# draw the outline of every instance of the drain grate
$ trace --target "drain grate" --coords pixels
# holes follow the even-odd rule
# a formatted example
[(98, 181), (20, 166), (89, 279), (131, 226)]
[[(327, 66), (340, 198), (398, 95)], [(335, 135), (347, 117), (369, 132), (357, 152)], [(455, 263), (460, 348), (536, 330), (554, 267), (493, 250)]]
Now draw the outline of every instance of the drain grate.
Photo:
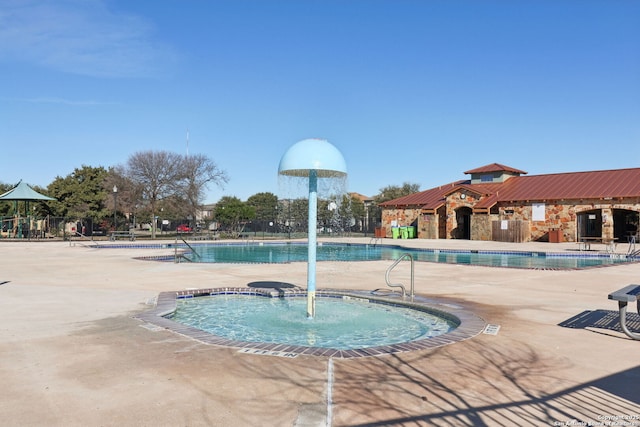
[(273, 356), (289, 358), (295, 358), (299, 355), (297, 353), (278, 351), (262, 349), (252, 348), (243, 348), (237, 352), (247, 354), (260, 355)]
[(151, 331), (156, 332), (164, 330), (165, 328), (151, 324), (147, 323), (143, 324), (140, 325), (140, 326)]
[(497, 335), (500, 328), (500, 325), (487, 324), (483, 331), (484, 334), (493, 335)]

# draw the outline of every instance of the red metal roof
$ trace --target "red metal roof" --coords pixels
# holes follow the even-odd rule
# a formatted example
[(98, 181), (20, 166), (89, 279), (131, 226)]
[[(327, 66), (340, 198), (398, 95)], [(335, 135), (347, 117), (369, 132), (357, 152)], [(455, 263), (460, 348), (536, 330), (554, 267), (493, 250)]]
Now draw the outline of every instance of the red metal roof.
[(488, 208), (497, 202), (506, 201), (517, 202), (590, 199), (623, 198), (640, 197), (640, 167), (627, 169), (565, 173), (512, 177), (501, 183), (494, 183), (470, 184), (468, 180), (459, 181), (382, 203), (385, 207), (420, 206), (425, 209), (435, 209), (443, 203), (447, 194), (463, 189), (487, 196), (476, 204), (474, 208)]
[(361, 194), (356, 192), (350, 192), (349, 195), (358, 199), (363, 202), (370, 201), (372, 200), (372, 198)]
[(527, 172), (497, 163), (493, 163), (488, 165), (487, 165), (474, 169), (464, 172), (466, 174), (478, 174), (482, 173), (503, 172), (507, 172), (519, 174), (527, 174)]
[(495, 194), (491, 194), (481, 200), (473, 206), (474, 211), (477, 210), (488, 210), (492, 207), (498, 202), (498, 198)]
[(553, 174), (510, 178), (497, 190), (498, 200), (503, 201), (540, 200), (556, 200), (598, 198), (640, 197), (640, 168)]
[(447, 184), (427, 190), (405, 196), (392, 200), (380, 203), (380, 206), (385, 206), (389, 207), (394, 206), (420, 206), (426, 209), (435, 209), (444, 202), (444, 197), (454, 189), (459, 187), (462, 183), (469, 183), (469, 180), (462, 180)]

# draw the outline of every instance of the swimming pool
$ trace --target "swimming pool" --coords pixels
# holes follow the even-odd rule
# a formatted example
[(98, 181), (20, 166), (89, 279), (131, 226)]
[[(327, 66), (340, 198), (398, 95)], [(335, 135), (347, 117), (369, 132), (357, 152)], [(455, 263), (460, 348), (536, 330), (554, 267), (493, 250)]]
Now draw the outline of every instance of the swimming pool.
[[(438, 249), (416, 249), (393, 245), (378, 245), (335, 243), (320, 243), (317, 249), (317, 261), (362, 261), (395, 260), (405, 253), (411, 254), (416, 261), (514, 268), (541, 269), (580, 269), (625, 263), (633, 260), (619, 254), (585, 254), (513, 251), (450, 250)], [(287, 243), (237, 243), (203, 244), (191, 245), (192, 250), (188, 251), (183, 255), (188, 261), (210, 263), (286, 263), (307, 261), (307, 243), (285, 242)], [(188, 247), (179, 245), (182, 249)]]

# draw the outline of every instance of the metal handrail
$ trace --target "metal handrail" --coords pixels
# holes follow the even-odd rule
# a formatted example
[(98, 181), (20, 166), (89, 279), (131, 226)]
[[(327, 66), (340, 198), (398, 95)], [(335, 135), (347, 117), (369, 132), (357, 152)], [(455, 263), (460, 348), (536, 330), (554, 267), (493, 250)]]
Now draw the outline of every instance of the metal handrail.
[[(71, 236), (78, 236), (87, 240), (94, 244), (99, 245), (98, 242), (93, 239), (93, 236), (90, 237), (80, 232), (76, 231), (73, 233), (71, 233)], [(73, 241), (70, 236), (69, 241), (70, 246), (71, 246), (73, 242), (74, 245), (77, 242), (84, 246), (85, 246), (82, 241)]]
[(635, 250), (635, 251), (628, 253), (627, 256), (629, 258), (635, 258), (640, 256), (640, 250)]
[[(201, 255), (182, 237), (180, 237), (180, 239), (191, 251), (194, 254), (201, 259)], [(174, 257), (175, 263), (178, 263), (178, 259), (179, 259), (177, 248), (177, 243), (174, 248)], [(181, 257), (185, 259), (189, 259), (185, 257), (184, 258), (184, 254), (181, 254)], [(176, 234), (176, 242), (178, 238)]]
[(637, 255), (638, 251), (636, 249), (636, 235), (627, 236), (629, 245), (627, 252), (628, 256), (633, 254), (633, 256)]
[(409, 253), (404, 253), (387, 269), (385, 275), (385, 279), (387, 286), (392, 287), (398, 287), (402, 289), (402, 297), (405, 298), (406, 296), (406, 290), (403, 284), (391, 284), (389, 278), (391, 270), (397, 266), (404, 258), (408, 258), (411, 263), (411, 280), (410, 295), (412, 300), (414, 297), (414, 260), (413, 256)]
[(382, 239), (379, 237), (372, 237), (369, 242), (369, 245), (377, 246), (378, 242), (382, 243)]

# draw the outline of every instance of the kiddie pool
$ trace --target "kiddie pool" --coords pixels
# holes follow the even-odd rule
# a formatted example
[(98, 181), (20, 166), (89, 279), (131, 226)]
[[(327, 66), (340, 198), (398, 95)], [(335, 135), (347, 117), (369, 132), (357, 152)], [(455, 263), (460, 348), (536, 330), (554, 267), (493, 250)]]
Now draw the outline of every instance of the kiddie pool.
[[(177, 322), (176, 310), (186, 302), (196, 301), (201, 298), (241, 299), (270, 299), (275, 305), (288, 306), (288, 299), (305, 299), (306, 291), (288, 284), (282, 284), (283, 288), (214, 288), (168, 292), (164, 292), (159, 295), (155, 309), (138, 314), (136, 317), (154, 326), (170, 330), (205, 343), (236, 348), (243, 353), (265, 354), (289, 357), (304, 355), (344, 358), (364, 357), (433, 348), (470, 338), (480, 333), (486, 325), (482, 319), (460, 306), (435, 301), (420, 297), (416, 297), (411, 301), (389, 296), (376, 296), (369, 292), (357, 292), (338, 290), (318, 290), (316, 295), (319, 301), (318, 317), (322, 315), (324, 299), (359, 305), (367, 310), (374, 307), (383, 311), (413, 311), (412, 317), (422, 317), (446, 326), (440, 329), (437, 334), (424, 334), (411, 338), (403, 338), (399, 340), (383, 341), (381, 334), (364, 342), (357, 336), (364, 332), (355, 328), (350, 328), (350, 319), (340, 319), (345, 333), (356, 337), (354, 345), (335, 344), (332, 338), (328, 341), (322, 341), (318, 335), (311, 337), (307, 336), (305, 342), (291, 343), (283, 336), (262, 340), (245, 336), (231, 336), (217, 332), (207, 331), (196, 325)], [(305, 318), (303, 309), (297, 309), (296, 325), (317, 321)], [(233, 316), (221, 312), (215, 315), (213, 322), (227, 320)], [(243, 311), (252, 311), (251, 301), (244, 301), (247, 305)], [(313, 329), (305, 328), (301, 330), (303, 336)], [(203, 317), (207, 315), (206, 307), (202, 312)], [(261, 320), (269, 323), (268, 316)], [(287, 334), (283, 330), (281, 335)]]

